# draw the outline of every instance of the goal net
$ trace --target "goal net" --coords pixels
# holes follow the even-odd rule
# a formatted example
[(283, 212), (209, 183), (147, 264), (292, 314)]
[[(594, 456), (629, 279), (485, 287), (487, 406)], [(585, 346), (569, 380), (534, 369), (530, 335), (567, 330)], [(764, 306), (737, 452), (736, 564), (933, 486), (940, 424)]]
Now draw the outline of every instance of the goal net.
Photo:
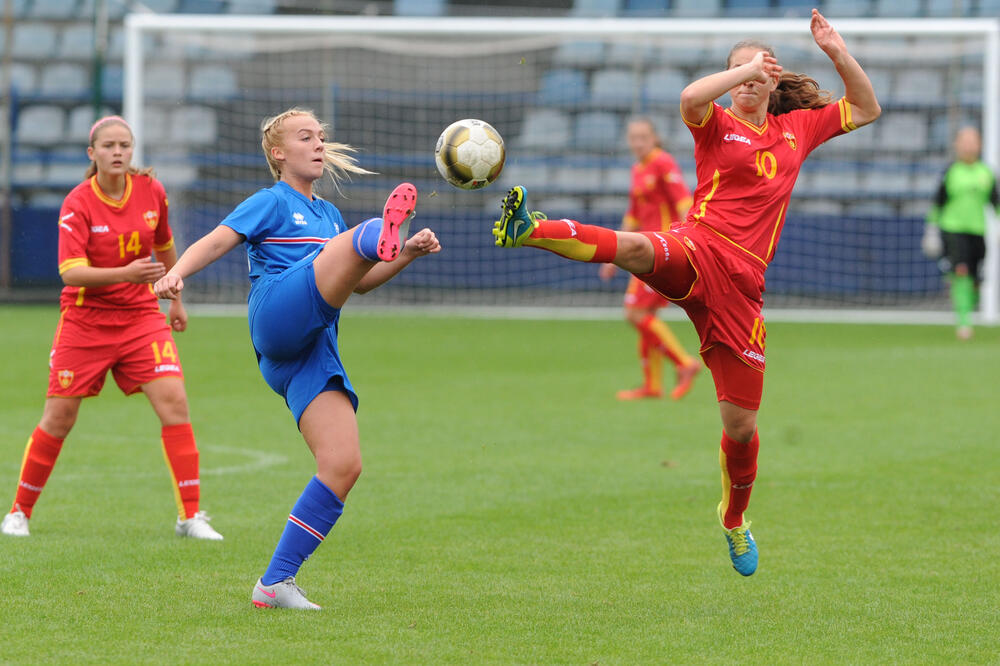
[[(331, 127), (333, 139), (357, 146), (361, 164), (378, 175), (355, 177), (337, 192), (328, 182), (321, 189), (353, 224), (380, 212), (385, 195), (402, 179), (415, 183), (421, 193), (413, 228), (434, 228), (444, 248), (441, 254), (414, 263), (391, 283), (365, 297), (366, 303), (453, 306), (537, 306), (556, 313), (558, 308), (620, 305), (625, 277), (602, 283), (596, 266), (570, 262), (541, 251), (505, 251), (494, 247), (490, 231), (507, 186), (527, 185), (532, 206), (550, 215), (617, 227), (626, 208), (631, 159), (623, 138), (625, 121), (633, 114), (649, 115), (694, 188), (693, 142), (678, 113), (679, 91), (694, 78), (722, 69), (732, 43), (748, 36), (771, 42), (784, 69), (806, 73), (839, 97), (843, 85), (829, 61), (813, 43), (806, 20), (469, 19), (453, 18), (130, 15), (126, 21), (124, 113), (136, 124), (138, 160), (156, 168), (170, 195), (173, 226), (182, 247), (204, 234), (253, 191), (272, 184), (258, 141), (261, 120), (291, 106), (311, 107)], [(986, 162), (997, 166), (998, 30), (996, 21), (938, 20), (841, 20), (834, 23), (871, 77), (884, 111), (878, 122), (821, 146), (807, 161), (799, 177), (775, 260), (767, 273), (767, 305), (797, 313), (860, 311), (888, 317), (941, 313), (948, 309), (946, 288), (936, 263), (920, 253), (924, 218), (950, 156), (951, 140), (959, 126), (972, 125), (983, 130)], [(466, 193), (450, 186), (436, 173), (432, 151), (441, 129), (460, 118), (480, 118), (492, 124), (506, 140), (507, 164), (498, 184)], [(188, 281), (196, 301), (242, 302), (248, 290), (246, 259), (238, 250)], [(996, 252), (990, 252), (982, 307), (986, 320), (997, 320)]]

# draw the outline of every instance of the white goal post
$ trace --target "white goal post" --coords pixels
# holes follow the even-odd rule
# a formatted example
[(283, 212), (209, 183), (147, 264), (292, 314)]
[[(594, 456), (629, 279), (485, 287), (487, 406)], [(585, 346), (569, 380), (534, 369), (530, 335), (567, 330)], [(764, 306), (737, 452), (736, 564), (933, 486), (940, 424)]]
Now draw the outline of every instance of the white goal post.
[[(442, 306), (612, 306), (620, 301), (620, 288), (603, 286), (588, 273), (542, 258), (498, 260), (467, 233), (489, 236), (488, 218), (510, 180), (518, 177), (558, 215), (612, 223), (621, 217), (629, 160), (621, 135), (621, 122), (635, 112), (653, 116), (689, 179), (694, 165), (669, 86), (723, 67), (726, 46), (748, 36), (772, 42), (785, 68), (807, 73), (838, 95), (842, 84), (811, 39), (807, 19), (605, 19), (187, 15), (129, 14), (125, 21), (123, 112), (136, 132), (135, 160), (164, 170), (175, 225), (185, 245), (208, 229), (187, 222), (227, 210), (270, 180), (258, 147), (251, 139), (262, 118), (301, 100), (332, 124), (335, 137), (361, 148), (361, 161), (385, 176), (376, 187), (357, 180), (344, 186), (349, 208), (376, 210), (379, 193), (392, 178), (414, 179), (421, 191), (420, 221), (441, 225), (451, 258), (386, 289), (385, 303), (425, 302)], [(988, 19), (839, 19), (830, 19), (875, 81), (884, 114), (876, 124), (821, 147), (807, 162), (792, 200), (805, 227), (797, 236), (788, 223), (767, 283), (780, 307), (807, 320), (827, 311), (835, 321), (856, 310), (869, 320), (946, 320), (947, 295), (913, 247), (914, 230), (948, 160), (952, 131), (967, 121), (981, 126), (985, 161), (996, 171), (1000, 164), (1000, 22)], [(433, 171), (433, 144), (441, 128), (470, 113), (491, 123), (505, 136), (508, 165), (499, 183), (476, 195), (451, 190)], [(995, 218), (989, 226), (980, 321), (1000, 323), (1000, 241)], [(245, 296), (245, 276), (234, 273), (207, 278), (201, 292), (207, 300), (237, 302)], [(214, 62), (233, 73), (233, 89), (195, 93), (197, 69)], [(204, 116), (217, 126), (191, 146), (179, 146), (177, 132)], [(831, 278), (804, 285), (802, 277), (835, 255)], [(177, 92), (164, 94), (163, 69), (181, 70)], [(606, 136), (609, 122), (618, 120), (618, 135)], [(630, 80), (634, 93), (614, 88)], [(895, 235), (870, 246), (880, 233)]]

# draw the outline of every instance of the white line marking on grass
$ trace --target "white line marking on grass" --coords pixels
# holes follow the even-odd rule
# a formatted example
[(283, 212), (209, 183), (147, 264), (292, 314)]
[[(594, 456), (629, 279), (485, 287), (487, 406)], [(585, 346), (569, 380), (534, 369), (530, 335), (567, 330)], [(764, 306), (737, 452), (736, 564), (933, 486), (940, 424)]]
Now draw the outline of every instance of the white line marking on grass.
[(244, 455), (253, 459), (249, 462), (241, 465), (234, 465), (225, 467), (203, 468), (199, 471), (201, 476), (212, 475), (238, 474), (283, 464), (289, 460), (285, 455), (266, 452), (242, 449), (234, 447), (216, 446), (201, 447), (207, 450), (231, 454)]

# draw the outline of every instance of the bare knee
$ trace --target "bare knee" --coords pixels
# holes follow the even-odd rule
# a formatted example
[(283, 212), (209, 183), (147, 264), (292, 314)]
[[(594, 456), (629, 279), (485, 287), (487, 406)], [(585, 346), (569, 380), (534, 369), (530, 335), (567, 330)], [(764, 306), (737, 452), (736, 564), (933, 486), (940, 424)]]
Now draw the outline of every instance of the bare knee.
[(747, 443), (752, 440), (757, 430), (756, 420), (744, 421), (724, 424), (724, 431), (729, 438), (740, 443)]
[(641, 308), (625, 307), (624, 310), (624, 316), (625, 320), (634, 326), (638, 327), (638, 325), (648, 316), (649, 311)]
[(334, 491), (340, 499), (344, 500), (349, 492), (356, 483), (362, 472), (362, 460), (359, 452), (355, 455), (339, 455), (317, 456), (317, 475), (320, 480)]
[(50, 398), (45, 404), (42, 418), (38, 424), (41, 429), (56, 439), (65, 439), (75, 424), (79, 411), (80, 399), (70, 399)]
[(648, 238), (642, 234), (630, 232), (618, 232), (617, 237), (617, 246), (614, 263), (618, 266), (634, 274), (646, 274), (653, 270), (654, 263), (653, 248)]
[(163, 426), (178, 425), (190, 422), (189, 407), (183, 383), (173, 381), (169, 387), (157, 387), (155, 391), (144, 386), (143, 388)]

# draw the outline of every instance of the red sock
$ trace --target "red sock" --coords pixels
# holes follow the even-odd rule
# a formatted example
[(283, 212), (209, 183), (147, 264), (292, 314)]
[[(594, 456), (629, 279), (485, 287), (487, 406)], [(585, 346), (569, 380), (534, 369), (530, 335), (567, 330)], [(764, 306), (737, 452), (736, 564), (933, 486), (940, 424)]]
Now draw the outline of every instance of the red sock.
[(39, 427), (35, 428), (27, 444), (20, 474), (13, 510), (21, 510), (30, 518), (33, 507), (42, 491), (61, 451), (63, 440), (53, 437)]
[(200, 495), (199, 464), (199, 455), (190, 423), (170, 426), (163, 426), (161, 434), (164, 452), (172, 477), (179, 515), (181, 519), (191, 518), (198, 511)]
[(637, 324), (640, 334), (647, 337), (649, 344), (658, 349), (671, 360), (676, 367), (681, 367), (689, 361), (681, 356), (678, 351), (683, 353), (683, 349), (670, 330), (652, 314), (649, 314)]
[(595, 263), (606, 263), (613, 262), (617, 249), (617, 235), (614, 230), (599, 226), (582, 224), (573, 220), (564, 219), (560, 220), (541, 220), (529, 238), (523, 244), (545, 249), (564, 257), (579, 261)]
[(757, 459), (759, 447), (759, 439), (756, 431), (749, 443), (736, 442), (723, 431), (720, 454), (720, 465), (722, 470), (723, 500), (724, 511), (723, 522), (727, 530), (743, 525), (743, 513), (747, 508), (757, 470)]

